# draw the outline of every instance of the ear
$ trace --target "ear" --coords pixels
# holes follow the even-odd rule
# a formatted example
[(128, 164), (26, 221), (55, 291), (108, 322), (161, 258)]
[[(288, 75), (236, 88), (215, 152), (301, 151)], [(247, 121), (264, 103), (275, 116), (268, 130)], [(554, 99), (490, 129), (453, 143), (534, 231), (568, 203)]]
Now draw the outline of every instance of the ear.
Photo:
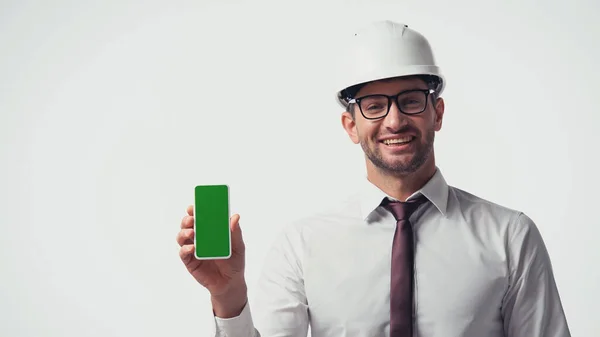
[(445, 104), (443, 98), (438, 98), (434, 107), (435, 113), (435, 131), (440, 131), (442, 126), (443, 117), (445, 109)]
[(342, 113), (341, 119), (342, 125), (352, 141), (356, 144), (360, 143), (359, 142), (359, 138), (357, 133), (356, 122), (351, 113), (346, 111)]

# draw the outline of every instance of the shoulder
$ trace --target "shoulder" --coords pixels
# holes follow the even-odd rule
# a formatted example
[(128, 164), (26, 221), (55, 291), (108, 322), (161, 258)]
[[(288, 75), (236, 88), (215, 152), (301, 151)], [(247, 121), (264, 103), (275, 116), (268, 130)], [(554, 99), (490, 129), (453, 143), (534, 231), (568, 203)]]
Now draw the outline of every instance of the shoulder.
[(360, 205), (360, 199), (355, 195), (349, 195), (333, 202), (327, 205), (323, 205), (317, 209), (305, 213), (298, 216), (294, 219), (283, 224), (279, 231), (280, 238), (289, 245), (301, 249), (309, 244), (314, 236), (327, 236), (342, 232), (349, 227), (358, 226), (362, 223)]
[(541, 235), (535, 222), (525, 211), (511, 207), (502, 204), (482, 197), (456, 187), (449, 187), (448, 204), (448, 212), (463, 221), (468, 222), (481, 229), (485, 226), (487, 230), (492, 230), (501, 235), (505, 241), (505, 245), (511, 246), (527, 237), (535, 242), (541, 242)]
[(449, 211), (453, 211), (457, 212), (463, 216), (471, 218), (487, 219), (507, 225), (516, 223), (523, 220), (524, 213), (520, 210), (508, 206), (480, 196), (460, 188), (453, 186), (449, 186), (448, 201), (448, 205)]
[(493, 225), (497, 229), (501, 229), (507, 245), (510, 250), (528, 248), (532, 249), (543, 244), (542, 238), (539, 230), (536, 224), (532, 218), (522, 210), (516, 209), (490, 200), (456, 187), (449, 187), (449, 205), (452, 201), (456, 209), (461, 216), (470, 219), (482, 221), (489, 225)]
[(494, 201), (480, 196), (472, 193), (463, 189), (453, 186), (449, 186), (449, 198), (453, 197), (460, 203), (462, 207), (473, 207), (478, 209), (494, 211), (509, 214), (513, 214), (519, 211), (502, 204), (498, 203)]
[(330, 227), (337, 224), (349, 224), (361, 219), (361, 210), (360, 195), (356, 193), (342, 197), (327, 204), (324, 204), (317, 208), (305, 213), (286, 225), (286, 231), (291, 232), (301, 232), (312, 231), (318, 229)]

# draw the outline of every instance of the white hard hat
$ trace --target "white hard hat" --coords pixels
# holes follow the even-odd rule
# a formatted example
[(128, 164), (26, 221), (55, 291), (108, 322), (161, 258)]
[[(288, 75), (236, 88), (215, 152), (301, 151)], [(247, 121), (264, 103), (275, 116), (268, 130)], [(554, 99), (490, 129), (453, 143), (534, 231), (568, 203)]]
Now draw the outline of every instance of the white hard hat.
[(437, 86), (435, 89), (437, 94), (441, 94), (445, 86), (445, 79), (435, 61), (431, 46), (428, 41), (423, 35), (404, 24), (388, 21), (378, 21), (372, 23), (350, 36), (345, 45), (346, 51), (341, 54), (341, 69), (337, 86), (336, 99), (345, 109), (348, 105), (347, 101), (351, 99), (361, 85), (372, 81), (397, 77), (419, 75), (427, 76), (434, 80)]

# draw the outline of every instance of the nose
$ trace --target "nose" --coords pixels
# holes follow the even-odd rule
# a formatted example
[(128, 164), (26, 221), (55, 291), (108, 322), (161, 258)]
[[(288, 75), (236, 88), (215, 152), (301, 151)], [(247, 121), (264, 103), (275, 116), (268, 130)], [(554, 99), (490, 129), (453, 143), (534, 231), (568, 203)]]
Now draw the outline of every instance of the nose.
[(398, 107), (396, 102), (392, 101), (389, 112), (383, 121), (383, 125), (388, 128), (392, 130), (397, 130), (399, 129), (408, 122), (408, 116), (402, 113)]

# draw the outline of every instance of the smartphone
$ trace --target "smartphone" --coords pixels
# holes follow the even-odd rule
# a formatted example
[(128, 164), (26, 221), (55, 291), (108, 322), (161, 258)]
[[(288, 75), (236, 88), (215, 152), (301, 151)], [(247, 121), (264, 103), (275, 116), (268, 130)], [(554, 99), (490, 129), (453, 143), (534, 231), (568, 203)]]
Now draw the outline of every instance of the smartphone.
[(195, 258), (200, 260), (221, 259), (228, 259), (231, 255), (231, 233), (229, 223), (230, 214), (229, 205), (229, 189), (228, 185), (199, 185), (195, 187), (194, 216), (194, 234)]

